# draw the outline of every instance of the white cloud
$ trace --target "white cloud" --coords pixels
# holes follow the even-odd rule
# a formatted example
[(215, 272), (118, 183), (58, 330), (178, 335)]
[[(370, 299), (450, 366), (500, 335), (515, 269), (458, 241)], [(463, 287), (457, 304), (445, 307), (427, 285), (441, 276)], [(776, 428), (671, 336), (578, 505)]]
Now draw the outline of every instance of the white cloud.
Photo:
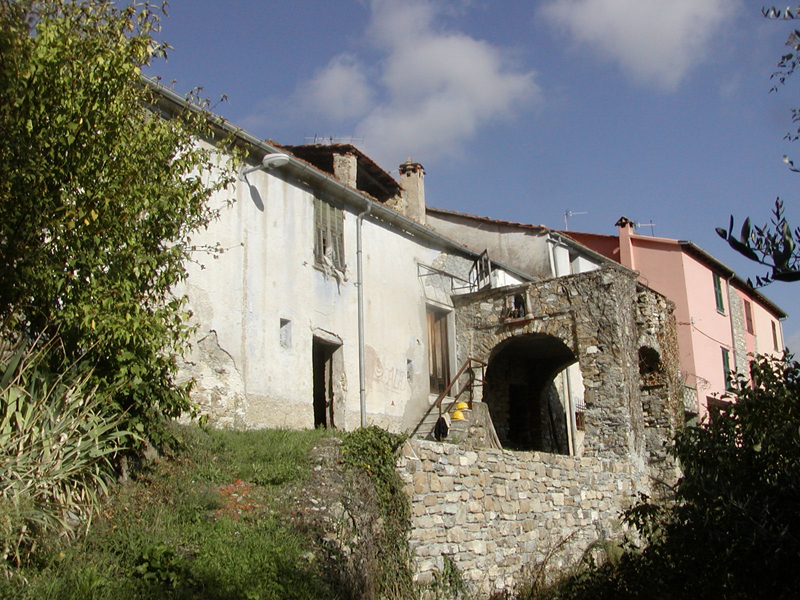
[(383, 60), (373, 67), (375, 77), (369, 77), (367, 68), (353, 56), (345, 54), (336, 57), (312, 79), (298, 87), (301, 108), (329, 117), (333, 122), (356, 118), (356, 136), (363, 136), (365, 149), (379, 162), (398, 163), (410, 155), (422, 161), (445, 154), (457, 153), (482, 125), (492, 120), (509, 117), (522, 107), (538, 101), (539, 89), (534, 80), (534, 72), (518, 70), (511, 64), (503, 50), (459, 32), (444, 31), (436, 25), (444, 4), (421, 0), (372, 0), (370, 5), (372, 13), (367, 35), (368, 42), (383, 55)]
[(576, 42), (595, 48), (602, 56), (617, 62), (636, 78), (647, 83), (653, 83), (668, 90), (674, 90), (689, 71), (707, 57), (709, 46), (717, 40), (720, 31), (734, 15), (739, 5), (739, 0), (552, 0), (540, 10), (543, 15), (559, 27), (567, 31)]
[(300, 86), (297, 96), (304, 110), (309, 113), (315, 113), (334, 120), (344, 120), (363, 116), (373, 105), (373, 90), (369, 84), (366, 69), (352, 55), (343, 54), (333, 58), (325, 68), (321, 70), (311, 79)]

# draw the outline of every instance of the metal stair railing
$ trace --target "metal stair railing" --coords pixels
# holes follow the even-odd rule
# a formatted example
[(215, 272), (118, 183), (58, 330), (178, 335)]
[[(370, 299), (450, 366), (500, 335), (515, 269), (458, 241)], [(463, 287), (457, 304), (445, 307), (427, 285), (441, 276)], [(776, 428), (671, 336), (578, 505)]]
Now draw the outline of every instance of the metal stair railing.
[[(455, 376), (437, 398), (434, 406), (438, 407), (439, 417), (450, 410), (458, 401), (458, 400), (466, 391), (470, 391), (469, 405), (471, 409), (474, 396), (474, 389), (476, 385), (483, 386), (485, 382), (485, 371), (487, 364), (476, 358), (468, 357)], [(443, 401), (458, 380), (466, 371), (468, 374), (468, 380), (453, 398), (449, 405), (443, 410), (442, 405)], [(476, 375), (476, 371), (480, 371), (480, 376)]]

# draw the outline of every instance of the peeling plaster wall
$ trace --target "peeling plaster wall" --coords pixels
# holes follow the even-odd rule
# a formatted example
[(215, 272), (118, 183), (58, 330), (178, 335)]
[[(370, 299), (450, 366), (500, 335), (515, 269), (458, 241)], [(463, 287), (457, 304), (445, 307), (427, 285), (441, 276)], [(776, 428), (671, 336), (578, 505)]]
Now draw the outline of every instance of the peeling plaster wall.
[[(312, 341), (315, 335), (341, 341), (341, 362), (334, 388), (344, 413), (334, 415), (337, 428), (352, 429), (360, 424), (356, 266), (356, 213), (344, 204), (344, 271), (314, 265), (314, 191), (300, 184), (282, 179), (278, 173), (260, 171), (248, 174), (248, 181), (235, 184), (233, 205), (225, 203), (231, 192), (216, 197), (222, 216), (192, 241), (198, 246), (219, 244), (225, 251), (217, 258), (200, 252), (188, 266), (188, 282), (177, 292), (186, 293), (198, 327), (196, 345), (183, 370), (183, 376), (200, 373), (202, 377), (193, 397), (214, 422), (223, 426), (308, 428), (314, 426)], [(363, 247), (367, 422), (396, 431), (418, 422), (428, 405), (426, 305), (431, 297), (449, 303), (450, 277), (441, 276), (423, 286), (419, 265), (442, 265), (467, 274), (472, 261), (444, 253), (440, 249), (368, 218), (363, 223)], [(323, 192), (322, 197), (337, 201)]]
[(482, 221), (476, 224), (474, 220), (456, 215), (441, 215), (435, 212), (428, 212), (427, 221), (432, 228), (478, 252), (488, 249), (491, 257), (506, 264), (514, 266), (522, 271), (535, 277), (544, 278), (552, 277), (553, 273), (550, 262), (547, 238), (544, 233), (531, 229), (522, 230), (518, 227), (509, 226), (499, 223)]

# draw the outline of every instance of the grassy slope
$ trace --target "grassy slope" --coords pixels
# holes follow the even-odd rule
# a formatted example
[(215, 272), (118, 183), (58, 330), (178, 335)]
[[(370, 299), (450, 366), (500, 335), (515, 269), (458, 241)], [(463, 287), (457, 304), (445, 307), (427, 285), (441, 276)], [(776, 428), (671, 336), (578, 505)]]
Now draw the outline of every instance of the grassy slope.
[(250, 432), (203, 431), (196, 428), (181, 428), (178, 435), (185, 441), (185, 448), (171, 460), (161, 461), (130, 483), (120, 487), (86, 538), (69, 546), (53, 542), (39, 553), (40, 561), (17, 572), (11, 579), (0, 578), (0, 598), (14, 599), (92, 600), (165, 599), (221, 600), (234, 599), (323, 599), (337, 597), (315, 556), (312, 535), (292, 523), (286, 490), (307, 476), (309, 450), (326, 432), (273, 430)]

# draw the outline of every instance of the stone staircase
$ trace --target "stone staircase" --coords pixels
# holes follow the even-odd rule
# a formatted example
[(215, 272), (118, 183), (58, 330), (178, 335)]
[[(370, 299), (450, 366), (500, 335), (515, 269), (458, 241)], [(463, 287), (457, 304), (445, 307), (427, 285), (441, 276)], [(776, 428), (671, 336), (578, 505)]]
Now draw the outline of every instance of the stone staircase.
[[(486, 404), (481, 402), (485, 375), (486, 364), (477, 359), (468, 358), (462, 366), (457, 374), (428, 410), (412, 433), (412, 438), (435, 441), (434, 429), (440, 415), (450, 415), (448, 436), (442, 441), (475, 448), (501, 448)], [(452, 417), (456, 410), (456, 406), (462, 401), (469, 407), (460, 409), (464, 419), (456, 419)], [(447, 396), (456, 386), (461, 377), (462, 385), (458, 392), (451, 396)]]

